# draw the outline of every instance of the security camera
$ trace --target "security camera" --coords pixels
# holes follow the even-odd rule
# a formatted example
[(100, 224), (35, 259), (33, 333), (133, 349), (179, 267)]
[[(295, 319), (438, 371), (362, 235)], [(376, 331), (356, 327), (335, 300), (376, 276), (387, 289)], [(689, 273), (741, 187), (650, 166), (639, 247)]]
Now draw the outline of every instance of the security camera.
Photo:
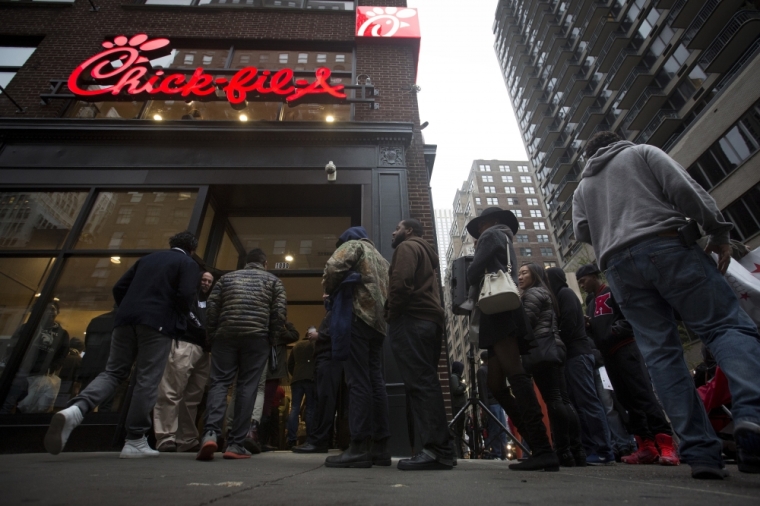
[(337, 177), (337, 168), (332, 161), (329, 161), (327, 165), (325, 167), (325, 171), (327, 174), (327, 180), (330, 181), (336, 181)]

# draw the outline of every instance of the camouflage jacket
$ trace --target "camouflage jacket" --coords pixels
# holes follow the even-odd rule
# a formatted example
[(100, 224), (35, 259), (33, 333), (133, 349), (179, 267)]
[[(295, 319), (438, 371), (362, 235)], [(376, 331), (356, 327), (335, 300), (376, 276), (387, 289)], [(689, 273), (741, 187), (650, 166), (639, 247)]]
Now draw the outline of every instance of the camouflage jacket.
[(362, 282), (355, 287), (353, 302), (354, 314), (366, 323), (383, 334), (386, 335), (386, 324), (384, 318), (384, 307), (388, 293), (389, 277), (388, 279), (389, 264), (375, 248), (371, 241), (367, 239), (348, 241), (338, 248), (327, 262), (323, 276), (322, 282), (325, 293), (332, 294), (352, 269), (362, 275)]

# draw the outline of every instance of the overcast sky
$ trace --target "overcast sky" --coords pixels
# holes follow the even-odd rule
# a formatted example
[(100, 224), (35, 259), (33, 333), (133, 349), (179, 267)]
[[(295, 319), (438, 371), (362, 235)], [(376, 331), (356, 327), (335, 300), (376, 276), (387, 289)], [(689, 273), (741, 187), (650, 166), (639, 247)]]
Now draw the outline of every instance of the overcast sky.
[(424, 131), (425, 142), (438, 145), (437, 155), (432, 182), (434, 205), (436, 209), (450, 209), (457, 189), (466, 177), (474, 159), (490, 159), (528, 160), (493, 47), (494, 39), (492, 29), (497, 0), (408, 0), (408, 6), (418, 8), (422, 35), (421, 50), (417, 83), (422, 89), (418, 96), (421, 120), (430, 124)]

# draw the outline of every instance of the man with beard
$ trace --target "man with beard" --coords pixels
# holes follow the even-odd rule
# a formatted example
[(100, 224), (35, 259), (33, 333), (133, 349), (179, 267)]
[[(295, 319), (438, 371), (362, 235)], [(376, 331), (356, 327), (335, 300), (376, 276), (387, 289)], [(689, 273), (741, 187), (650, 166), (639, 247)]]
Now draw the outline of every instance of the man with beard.
[(392, 245), (395, 250), (389, 272), (389, 295), (386, 304), (386, 315), (389, 322), (389, 336), (392, 349), (402, 375), (414, 420), (414, 425), (420, 434), (422, 451), (410, 459), (401, 459), (398, 464), (399, 470), (450, 470), (453, 466), (453, 454), (450, 435), (447, 425), (443, 395), (437, 371), (441, 350), (444, 318), (436, 272), (439, 265), (439, 260), (434, 248), (421, 237), (424, 231), (420, 221), (408, 219), (400, 222), (394, 232)]

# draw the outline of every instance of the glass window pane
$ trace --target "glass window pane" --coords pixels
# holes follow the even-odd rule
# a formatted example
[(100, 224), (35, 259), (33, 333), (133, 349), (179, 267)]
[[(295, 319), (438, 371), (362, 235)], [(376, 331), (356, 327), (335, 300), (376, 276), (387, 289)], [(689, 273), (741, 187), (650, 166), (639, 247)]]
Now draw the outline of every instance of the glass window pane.
[(122, 102), (118, 101), (102, 102), (95, 102), (75, 101), (66, 113), (66, 117), (72, 118), (95, 119), (138, 119), (145, 102)]
[(168, 239), (175, 234), (186, 229), (197, 197), (197, 192), (189, 191), (173, 191), (139, 192), (135, 191), (103, 192), (99, 194), (76, 245), (76, 249), (162, 249), (168, 247)]
[[(12, 72), (2, 71), (4, 72), (0, 72), (0, 86), (1, 86), (5, 89), (9, 83), (13, 78), (16, 74), (16, 72)], [(3, 93), (1, 92), (0, 92), (1, 95)]]
[[(110, 349), (111, 332), (113, 328), (114, 306), (112, 287), (124, 273), (136, 262), (138, 258), (71, 258), (67, 260), (54, 292), (53, 299), (47, 302), (47, 310), (35, 333), (3, 406), (3, 413), (42, 413), (60, 410), (65, 407), (68, 401), (105, 369)], [(127, 388), (127, 381), (123, 381), (111, 398), (99, 406), (98, 411), (118, 411)]]
[[(335, 250), (335, 244), (341, 233), (351, 226), (351, 217), (230, 217), (229, 221), (246, 251), (260, 247), (268, 256), (269, 269), (274, 269), (277, 263), (288, 263), (291, 270), (322, 270), (326, 262)], [(303, 248), (304, 244), (309, 244), (309, 248)]]
[(239, 253), (227, 232), (225, 232), (216, 260), (216, 268), (222, 270), (234, 270), (238, 269)]
[(36, 47), (9, 47), (5, 46), (0, 48), (0, 67), (21, 67), (36, 49)]
[(57, 249), (61, 247), (81, 209), (87, 194), (86, 192), (0, 192), (0, 249)]
[(211, 227), (213, 223), (215, 212), (211, 205), (207, 205), (207, 207), (200, 233), (198, 239), (198, 245), (196, 254), (200, 257), (205, 259), (205, 254), (209, 236), (211, 231)]
[(287, 106), (283, 107), (283, 112), (282, 121), (326, 121), (330, 122), (337, 121), (350, 121), (351, 113), (351, 105), (322, 104), (305, 104), (292, 107)]
[(19, 337), (18, 328), (27, 319), (32, 306), (36, 300), (36, 296), (42, 288), (54, 260), (50, 258), (0, 258), (0, 374), (3, 371), (15, 347)]
[(299, 65), (297, 70), (312, 71), (319, 67), (327, 67), (335, 71), (351, 71), (353, 62), (353, 54), (349, 52), (311, 52), (297, 51), (287, 52), (264, 50), (234, 50), (231, 68), (237, 69), (252, 65), (263, 69), (276, 70), (283, 68), (292, 68), (294, 61)]
[(179, 100), (168, 100), (164, 101), (150, 101), (143, 116), (147, 119), (172, 120), (251, 121), (277, 121), (280, 113), (281, 102), (261, 102), (249, 101), (247, 106), (241, 110), (234, 110), (227, 101), (217, 101), (205, 102), (193, 101), (189, 103)]

